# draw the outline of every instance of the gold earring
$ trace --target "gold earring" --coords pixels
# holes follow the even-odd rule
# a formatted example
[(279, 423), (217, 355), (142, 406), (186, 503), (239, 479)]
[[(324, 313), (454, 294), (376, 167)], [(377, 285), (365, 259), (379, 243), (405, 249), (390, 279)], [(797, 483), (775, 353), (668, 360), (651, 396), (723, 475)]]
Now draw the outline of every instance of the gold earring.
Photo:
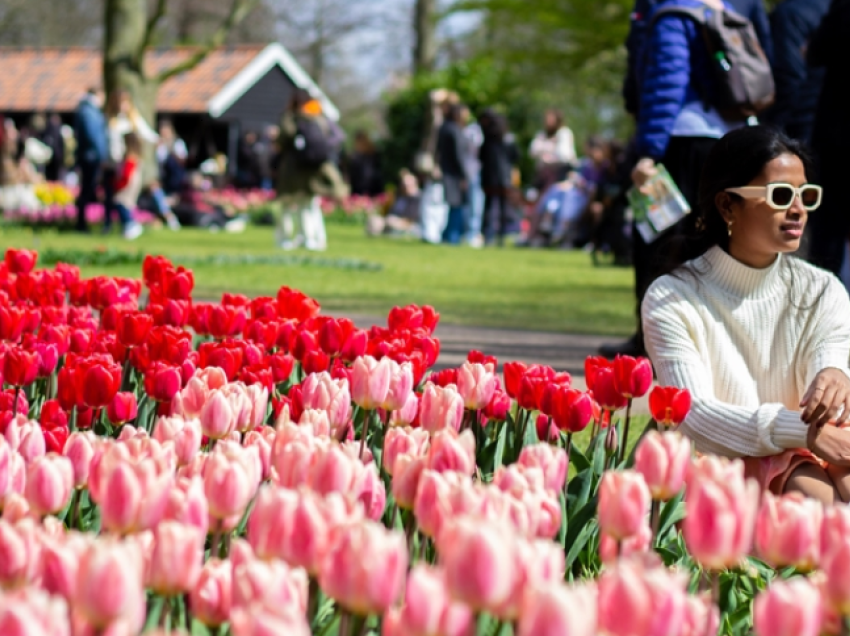
[(732, 235), (732, 231), (733, 221), (729, 221), (727, 224), (728, 232), (728, 236), (731, 237)]

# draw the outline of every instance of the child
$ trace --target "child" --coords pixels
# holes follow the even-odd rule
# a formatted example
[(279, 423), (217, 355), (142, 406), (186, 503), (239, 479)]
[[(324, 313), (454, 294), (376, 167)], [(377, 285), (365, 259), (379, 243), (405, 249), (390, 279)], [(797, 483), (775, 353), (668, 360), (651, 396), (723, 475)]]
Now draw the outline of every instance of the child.
[[(115, 177), (115, 206), (122, 224), (122, 232), (124, 239), (133, 240), (139, 237), (143, 231), (141, 225), (133, 220), (131, 210), (135, 208), (142, 188), (141, 155), (141, 144), (138, 136), (132, 132), (124, 135), (125, 153), (124, 159)], [(111, 215), (108, 208), (105, 213), (104, 226), (104, 232), (108, 232), (111, 225)]]

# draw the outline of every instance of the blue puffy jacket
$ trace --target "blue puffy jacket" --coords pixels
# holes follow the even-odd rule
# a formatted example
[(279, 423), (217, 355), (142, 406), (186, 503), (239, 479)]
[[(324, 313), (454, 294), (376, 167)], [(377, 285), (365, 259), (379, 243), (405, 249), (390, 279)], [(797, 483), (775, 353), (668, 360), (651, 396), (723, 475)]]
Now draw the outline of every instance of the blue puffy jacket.
[[(670, 133), (683, 107), (689, 103), (703, 100), (711, 102), (710, 88), (713, 82), (710, 56), (702, 34), (702, 27), (689, 17), (674, 14), (661, 16), (653, 25), (643, 48), (639, 74), (640, 102), (638, 117), (637, 144), (640, 155), (659, 160), (663, 158), (670, 140)], [(665, 0), (657, 4), (654, 11), (673, 5), (692, 7), (700, 7), (705, 5), (697, 0)]]
[(86, 97), (80, 103), (76, 111), (74, 124), (76, 143), (77, 141), (76, 156), (77, 164), (84, 164), (95, 165), (99, 164), (107, 159), (107, 140), (105, 119), (100, 109)]

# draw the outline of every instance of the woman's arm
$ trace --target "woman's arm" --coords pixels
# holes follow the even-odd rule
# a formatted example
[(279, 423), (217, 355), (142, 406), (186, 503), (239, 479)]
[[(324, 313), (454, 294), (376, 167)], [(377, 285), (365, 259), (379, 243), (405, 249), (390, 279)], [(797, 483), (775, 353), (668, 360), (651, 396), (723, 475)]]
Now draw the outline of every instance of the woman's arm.
[(142, 115), (134, 111), (131, 117), (134, 131), (138, 134), (143, 141), (153, 144), (159, 142), (159, 135), (146, 121)]
[(577, 160), (577, 156), (575, 147), (574, 136), (571, 130), (566, 127), (562, 127), (558, 132), (556, 136), (556, 147), (555, 151), (559, 162), (564, 163), (569, 163), (574, 164)]
[(646, 347), (655, 366), (660, 384), (689, 389), (692, 397), (691, 412), (681, 426), (683, 432), (692, 439), (698, 451), (727, 456), (767, 456), (777, 454), (786, 449), (803, 448), (807, 446), (808, 427), (800, 418), (800, 413), (789, 409), (778, 403), (763, 404), (755, 408), (742, 407), (721, 401), (714, 394), (712, 375), (698, 352), (692, 335), (699, 327), (699, 319), (694, 306), (675, 291), (658, 284), (652, 286), (643, 301), (642, 313)]

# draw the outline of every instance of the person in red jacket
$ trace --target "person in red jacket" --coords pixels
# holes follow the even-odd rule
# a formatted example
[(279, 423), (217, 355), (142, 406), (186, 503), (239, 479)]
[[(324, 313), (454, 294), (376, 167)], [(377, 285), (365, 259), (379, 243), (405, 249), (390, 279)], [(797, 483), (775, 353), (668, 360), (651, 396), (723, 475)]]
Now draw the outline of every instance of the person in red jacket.
[[(122, 224), (122, 233), (124, 238), (128, 240), (134, 240), (142, 234), (142, 226), (133, 219), (132, 211), (135, 207), (143, 185), (141, 165), (141, 143), (136, 133), (129, 133), (123, 137), (126, 149), (124, 159), (115, 175), (115, 194), (114, 198), (115, 206)], [(111, 225), (111, 216), (110, 211), (106, 209), (104, 221), (104, 233), (109, 232)]]

